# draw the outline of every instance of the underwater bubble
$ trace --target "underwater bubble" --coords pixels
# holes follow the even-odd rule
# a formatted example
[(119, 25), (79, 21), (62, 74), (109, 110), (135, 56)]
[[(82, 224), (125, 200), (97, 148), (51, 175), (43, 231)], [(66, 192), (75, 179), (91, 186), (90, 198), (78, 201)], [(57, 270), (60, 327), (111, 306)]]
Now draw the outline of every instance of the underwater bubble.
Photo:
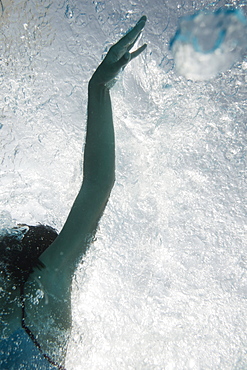
[(215, 77), (218, 73), (223, 72), (230, 68), (236, 61), (241, 61), (243, 54), (246, 50), (247, 25), (247, 21), (242, 11), (238, 9), (219, 9), (213, 12), (205, 11), (200, 11), (192, 15), (181, 18), (180, 23), (175, 35), (170, 42), (170, 46), (172, 50), (175, 62), (177, 73), (184, 76), (189, 79), (196, 80), (206, 80)]
[(67, 5), (66, 8), (65, 14), (66, 18), (70, 19), (73, 18), (73, 10), (69, 7), (71, 6)]

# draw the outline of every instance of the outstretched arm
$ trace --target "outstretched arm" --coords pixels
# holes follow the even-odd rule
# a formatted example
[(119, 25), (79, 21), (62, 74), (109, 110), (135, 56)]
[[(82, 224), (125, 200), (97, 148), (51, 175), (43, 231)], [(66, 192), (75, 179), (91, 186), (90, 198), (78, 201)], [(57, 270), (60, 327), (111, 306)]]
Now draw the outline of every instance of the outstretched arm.
[(130, 52), (145, 25), (146, 18), (144, 15), (138, 22), (135, 27), (131, 30), (111, 48), (103, 61), (93, 75), (89, 83), (88, 90), (88, 109), (87, 130), (84, 157), (83, 182), (82, 186), (70, 212), (67, 220), (59, 236), (50, 248), (46, 251), (52, 253), (53, 250), (55, 260), (51, 258), (49, 263), (56, 263), (58, 269), (62, 268), (64, 272), (64, 264), (71, 267), (71, 274), (73, 274), (75, 266), (78, 260), (86, 250), (89, 238), (94, 234), (98, 221), (102, 214), (110, 194), (115, 178), (115, 152), (114, 133), (111, 104), (109, 89), (120, 70), (141, 53), (147, 47), (144, 45), (134, 52)]
[[(55, 360), (62, 364), (66, 351), (66, 340), (62, 343), (63, 335), (57, 334), (57, 329), (65, 332), (71, 328), (71, 314), (70, 297), (71, 279), (74, 273), (78, 260), (84, 253), (96, 229), (98, 221), (102, 214), (110, 194), (114, 181), (115, 164), (114, 141), (114, 135), (111, 106), (109, 91), (109, 85), (121, 69), (132, 59), (138, 55), (145, 49), (145, 45), (132, 54), (128, 52), (134, 44), (145, 24), (146, 17), (142, 17), (135, 27), (122, 38), (116, 45), (112, 46), (104, 60), (94, 74), (89, 84), (87, 133), (86, 138), (84, 161), (83, 183), (65, 224), (61, 232), (52, 245), (40, 256), (40, 260), (45, 264), (46, 268), (40, 271), (36, 269), (30, 276), (29, 280), (31, 284), (26, 284), (25, 291), (27, 297), (36, 297), (38, 289), (42, 289), (44, 296), (37, 305), (26, 301), (26, 324), (38, 339), (42, 349), (48, 355), (56, 353), (60, 347), (62, 349)], [(49, 322), (45, 331), (43, 324)]]

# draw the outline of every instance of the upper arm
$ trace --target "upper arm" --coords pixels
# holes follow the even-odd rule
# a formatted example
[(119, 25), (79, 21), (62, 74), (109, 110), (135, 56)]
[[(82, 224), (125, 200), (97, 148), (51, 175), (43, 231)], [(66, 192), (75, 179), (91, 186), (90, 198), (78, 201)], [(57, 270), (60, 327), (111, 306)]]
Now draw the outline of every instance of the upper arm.
[[(38, 289), (43, 292), (43, 296), (38, 305), (27, 299), (26, 304), (27, 324), (35, 335), (38, 335), (42, 349), (48, 353), (51, 353), (51, 348), (56, 349), (61, 345), (59, 341), (61, 339), (57, 335), (57, 328), (65, 331), (70, 330), (71, 324), (71, 286), (72, 280), (78, 261), (86, 251), (89, 241), (93, 236), (96, 230), (98, 222), (102, 214), (110, 194), (110, 188), (103, 188), (98, 185), (88, 184), (84, 182), (74, 203), (63, 228), (57, 238), (45, 252), (40, 256), (40, 260), (46, 265), (41, 271), (37, 269), (30, 275), (29, 280), (25, 285), (25, 291), (26, 297), (36, 297)], [(44, 330), (42, 323), (48, 322), (52, 318), (53, 320), (51, 324), (55, 330)]]
[(58, 271), (63, 271), (63, 276), (66, 271), (70, 274), (73, 275), (75, 269), (78, 261), (86, 251), (89, 243), (94, 235), (100, 218), (103, 212), (109, 197), (111, 189), (102, 189), (99, 184), (88, 184), (84, 182), (77, 196), (70, 212), (64, 226), (59, 235), (51, 246), (39, 257), (49, 270)]

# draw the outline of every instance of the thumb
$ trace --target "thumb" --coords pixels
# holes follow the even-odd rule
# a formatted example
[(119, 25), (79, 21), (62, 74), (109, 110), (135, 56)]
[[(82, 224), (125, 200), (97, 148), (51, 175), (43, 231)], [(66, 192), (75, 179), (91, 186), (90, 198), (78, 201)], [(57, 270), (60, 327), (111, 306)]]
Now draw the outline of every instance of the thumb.
[(131, 54), (128, 52), (126, 52), (122, 57), (116, 64), (116, 66), (119, 70), (120, 69), (124, 67), (128, 64), (131, 59)]

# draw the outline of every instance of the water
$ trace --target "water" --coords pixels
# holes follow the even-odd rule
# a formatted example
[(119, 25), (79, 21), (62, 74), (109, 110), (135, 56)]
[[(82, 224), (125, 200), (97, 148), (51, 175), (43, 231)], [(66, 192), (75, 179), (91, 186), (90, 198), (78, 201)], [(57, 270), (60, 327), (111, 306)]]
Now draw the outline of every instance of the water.
[(246, 58), (212, 80), (192, 82), (176, 74), (169, 43), (176, 30), (179, 18), (204, 8), (214, 10), (221, 6), (238, 6), (246, 13), (246, 2), (202, 1), (129, 1), (111, 0), (106, 2), (50, 0), (38, 1), (8, 0), (1, 21), (1, 71), (0, 80), (3, 99), (0, 103), (1, 143), (0, 201), (5, 222), (12, 222), (7, 213), (17, 222), (50, 224), (58, 229), (62, 227), (81, 182), (82, 154), (85, 131), (87, 81), (100, 61), (103, 52), (113, 42), (143, 14), (147, 15), (148, 21), (140, 43), (147, 42), (148, 48), (144, 55), (127, 67), (112, 92), (117, 148), (117, 180), (94, 243), (75, 277), (73, 293), (73, 313), (74, 325), (67, 358), (67, 369), (242, 369), (247, 368), (246, 347), (246, 333), (247, 261), (244, 230), (245, 223), (244, 174), (246, 163)]

